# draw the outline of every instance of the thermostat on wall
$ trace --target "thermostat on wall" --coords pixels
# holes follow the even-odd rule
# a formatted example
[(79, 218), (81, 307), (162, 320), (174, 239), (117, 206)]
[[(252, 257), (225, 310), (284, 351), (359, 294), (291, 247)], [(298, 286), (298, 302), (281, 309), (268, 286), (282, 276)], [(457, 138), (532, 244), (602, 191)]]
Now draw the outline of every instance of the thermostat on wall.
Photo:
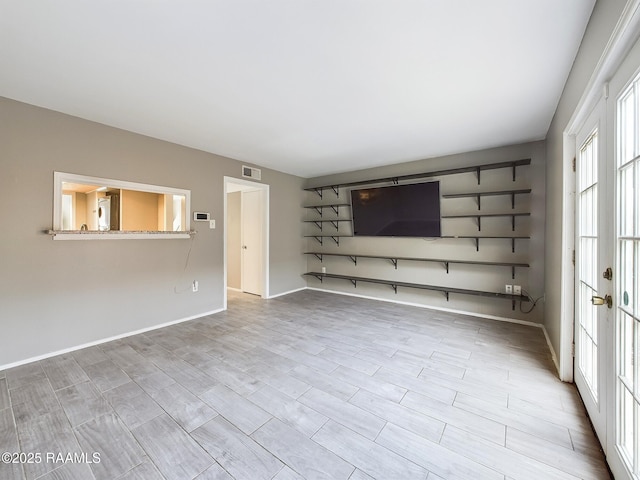
[(196, 221), (209, 221), (210, 219), (210, 213), (206, 212), (193, 212), (193, 220)]

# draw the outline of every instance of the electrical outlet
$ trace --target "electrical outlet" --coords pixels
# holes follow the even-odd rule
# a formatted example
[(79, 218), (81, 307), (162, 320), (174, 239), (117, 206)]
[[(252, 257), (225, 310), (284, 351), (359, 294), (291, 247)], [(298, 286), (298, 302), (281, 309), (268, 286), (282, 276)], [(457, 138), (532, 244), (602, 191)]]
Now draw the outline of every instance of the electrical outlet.
[(513, 285), (513, 294), (516, 295), (521, 295), (522, 293), (522, 289), (520, 285)]
[(197, 280), (194, 280), (192, 284), (192, 290), (193, 292), (197, 292), (199, 288), (199, 284)]
[(513, 294), (513, 285), (508, 284), (506, 285), (505, 286), (505, 293), (508, 294)]

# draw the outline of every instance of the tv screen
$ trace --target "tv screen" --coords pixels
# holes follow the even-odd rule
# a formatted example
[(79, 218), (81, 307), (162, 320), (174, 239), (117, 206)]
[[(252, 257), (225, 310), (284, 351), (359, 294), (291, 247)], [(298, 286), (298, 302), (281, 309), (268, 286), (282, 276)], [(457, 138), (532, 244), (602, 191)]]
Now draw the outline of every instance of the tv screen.
[(354, 236), (387, 236), (410, 237), (441, 237), (439, 181), (423, 183), (351, 190), (351, 198)]

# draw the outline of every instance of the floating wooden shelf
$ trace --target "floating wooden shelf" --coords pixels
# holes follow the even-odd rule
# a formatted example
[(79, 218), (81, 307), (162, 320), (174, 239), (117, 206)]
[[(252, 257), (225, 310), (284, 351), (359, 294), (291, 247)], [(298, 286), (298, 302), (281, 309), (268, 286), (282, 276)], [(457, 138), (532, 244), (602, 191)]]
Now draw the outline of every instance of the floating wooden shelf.
[(325, 204), (307, 205), (302, 208), (309, 209), (315, 209), (322, 218), (324, 208), (330, 208), (334, 211), (337, 216), (340, 207), (350, 206), (350, 203), (335, 203), (333, 204)]
[(380, 178), (360, 181), (318, 186), (305, 188), (306, 191), (311, 191), (315, 192), (322, 198), (325, 189), (332, 189), (338, 198), (340, 188), (357, 186), (387, 182), (391, 182), (395, 184), (405, 180), (415, 180), (455, 174), (476, 172), (478, 184), (480, 184), (480, 171), (507, 168), (512, 168), (513, 172), (513, 179), (515, 182), (516, 176), (516, 167), (528, 165), (531, 163), (531, 159), (523, 159), (521, 160), (502, 162), (474, 166), (449, 169), (405, 175)]
[(302, 222), (307, 223), (312, 223), (316, 225), (322, 232), (323, 228), (322, 224), (327, 223), (331, 223), (335, 228), (337, 232), (340, 224), (338, 223), (351, 222), (353, 221), (350, 219), (331, 219), (327, 220), (305, 220)]
[(515, 268), (527, 268), (531, 265), (527, 263), (505, 262), (478, 261), (454, 259), (431, 258), (415, 257), (410, 257), (375, 255), (366, 255), (342, 253), (305, 252), (306, 255), (313, 255), (322, 262), (324, 256), (348, 257), (357, 266), (357, 258), (380, 259), (389, 260), (397, 270), (399, 260), (406, 261), (419, 262), (442, 263), (445, 267), (447, 273), (449, 273), (449, 264), (462, 264), (492, 266), (510, 267), (512, 272), (512, 279), (515, 279)]
[(522, 216), (530, 216), (530, 213), (504, 213), (502, 214), (472, 214), (450, 215), (442, 215), (441, 218), (443, 219), (466, 218), (476, 218), (478, 227), (478, 231), (481, 231), (481, 219), (491, 217), (512, 217), (512, 231), (515, 231), (515, 217)]
[(515, 196), (522, 194), (527, 194), (531, 193), (531, 189), (518, 189), (514, 190), (508, 190), (485, 192), (468, 192), (452, 194), (445, 194), (441, 196), (444, 198), (464, 198), (469, 197), (476, 198), (479, 211), (481, 208), (481, 198), (487, 196), (504, 196), (508, 195), (512, 197), (511, 198), (512, 209), (515, 208)]
[(443, 236), (439, 238), (458, 239), (471, 239), (475, 240), (476, 247), (476, 251), (479, 251), (479, 239), (510, 239), (512, 244), (512, 253), (515, 252), (515, 239), (530, 239), (530, 236), (495, 236), (473, 235), (458, 235), (454, 236)]
[(396, 294), (399, 287), (438, 291), (443, 292), (448, 302), (450, 293), (508, 299), (512, 301), (512, 309), (515, 309), (515, 305), (516, 301), (529, 301), (529, 297), (522, 295), (514, 295), (496, 292), (490, 292), (479, 290), (464, 289), (458, 288), (397, 281), (344, 275), (315, 272), (308, 272), (303, 275), (316, 277), (321, 283), (325, 279), (335, 279), (350, 280), (356, 289), (358, 282), (390, 285)]

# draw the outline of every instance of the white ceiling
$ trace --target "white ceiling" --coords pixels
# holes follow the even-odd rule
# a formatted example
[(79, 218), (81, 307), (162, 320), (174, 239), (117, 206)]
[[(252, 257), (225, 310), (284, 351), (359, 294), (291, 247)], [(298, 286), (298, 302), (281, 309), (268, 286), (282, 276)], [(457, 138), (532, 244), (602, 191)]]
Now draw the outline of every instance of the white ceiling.
[(77, 0), (0, 0), (0, 96), (6, 97), (247, 162), (306, 177), (402, 162), (544, 138), (596, 0)]

